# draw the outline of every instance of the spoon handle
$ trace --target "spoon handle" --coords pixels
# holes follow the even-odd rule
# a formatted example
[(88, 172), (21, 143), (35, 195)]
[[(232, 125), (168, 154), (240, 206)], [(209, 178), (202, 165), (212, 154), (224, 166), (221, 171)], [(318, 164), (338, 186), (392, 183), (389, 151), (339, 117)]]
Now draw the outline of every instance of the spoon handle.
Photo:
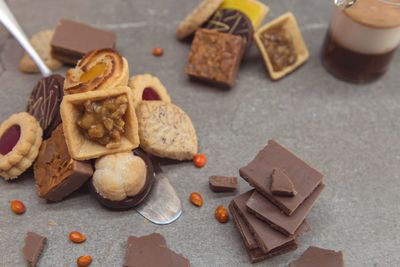
[(40, 71), (44, 77), (51, 75), (51, 71), (46, 65), (40, 57), (32, 46), (21, 28), (13, 15), (4, 0), (0, 0), (0, 20), (3, 24), (15, 38), (29, 55), (38, 67)]

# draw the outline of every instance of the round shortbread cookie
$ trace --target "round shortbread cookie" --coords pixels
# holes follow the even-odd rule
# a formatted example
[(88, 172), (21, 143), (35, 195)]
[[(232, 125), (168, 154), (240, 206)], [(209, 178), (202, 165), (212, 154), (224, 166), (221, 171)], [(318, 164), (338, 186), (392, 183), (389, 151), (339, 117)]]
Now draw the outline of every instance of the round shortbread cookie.
[(155, 77), (149, 74), (143, 74), (141, 75), (137, 75), (130, 78), (129, 82), (129, 86), (132, 90), (132, 96), (135, 106), (142, 101), (151, 101), (158, 100), (170, 103), (171, 99), (166, 89), (157, 77)]

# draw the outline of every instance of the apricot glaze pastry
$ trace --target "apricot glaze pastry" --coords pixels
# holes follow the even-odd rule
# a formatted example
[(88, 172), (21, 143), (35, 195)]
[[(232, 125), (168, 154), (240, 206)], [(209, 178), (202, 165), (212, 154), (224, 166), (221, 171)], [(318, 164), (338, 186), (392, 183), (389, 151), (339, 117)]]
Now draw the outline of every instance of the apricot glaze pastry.
[(171, 99), (166, 89), (157, 77), (155, 77), (149, 74), (143, 74), (141, 75), (137, 75), (130, 78), (129, 82), (129, 86), (132, 90), (132, 95), (135, 107), (140, 101), (151, 101), (158, 100), (166, 102), (171, 103)]
[(112, 89), (69, 95), (65, 96), (61, 105), (61, 114), (63, 122), (63, 127), (67, 145), (72, 158), (76, 160), (84, 160), (98, 158), (105, 155), (119, 152), (130, 151), (139, 146), (138, 128), (138, 124), (129, 86), (120, 86)]
[(14, 114), (0, 125), (0, 176), (7, 180), (14, 179), (31, 167), (39, 152), (42, 141), (42, 136), (43, 132), (37, 120), (27, 112), (21, 112), (23, 113)]
[(98, 49), (90, 52), (83, 57), (77, 64), (75, 68), (70, 69), (67, 71), (64, 86), (64, 90), (65, 94), (73, 94), (87, 92), (97, 90), (103, 90), (116, 87), (117, 86), (122, 85), (126, 86), (128, 84), (129, 74), (129, 68), (127, 60), (124, 58), (113, 49)]

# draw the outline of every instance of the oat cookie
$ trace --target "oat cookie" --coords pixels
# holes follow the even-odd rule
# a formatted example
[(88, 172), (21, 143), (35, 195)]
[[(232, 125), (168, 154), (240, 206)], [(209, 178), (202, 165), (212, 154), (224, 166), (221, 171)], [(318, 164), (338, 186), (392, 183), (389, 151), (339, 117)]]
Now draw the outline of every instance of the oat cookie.
[(43, 132), (37, 120), (33, 116), (23, 111), (22, 113), (14, 114), (0, 125), (0, 176), (7, 180), (16, 178), (31, 166), (38, 155), (40, 146), (42, 142), (42, 134)]
[(166, 102), (171, 103), (171, 99), (166, 89), (157, 77), (153, 76), (149, 74), (144, 74), (140, 75), (132, 76), (129, 82), (129, 86), (132, 90), (132, 96), (135, 106), (142, 101), (149, 101), (160, 100)]
[(193, 33), (204, 23), (213, 15), (213, 13), (217, 11), (218, 7), (222, 4), (223, 0), (203, 0), (182, 22), (178, 25), (176, 33), (177, 38), (181, 40), (184, 39)]
[(140, 144), (143, 149), (149, 153), (157, 156), (179, 160), (191, 160), (198, 150), (197, 138), (195, 129), (189, 116), (180, 108), (173, 104), (160, 101), (141, 101), (137, 108), (137, 113), (139, 125), (139, 130)]
[[(52, 70), (56, 70), (62, 67), (64, 65), (60, 61), (52, 57), (51, 52), (51, 48), (50, 43), (52, 39), (54, 34), (54, 30), (46, 30), (39, 32), (32, 36), (30, 40), (31, 44), (47, 66)], [(39, 69), (27, 53), (24, 54), (20, 61), (19, 66), (20, 71), (26, 73), (40, 73)]]

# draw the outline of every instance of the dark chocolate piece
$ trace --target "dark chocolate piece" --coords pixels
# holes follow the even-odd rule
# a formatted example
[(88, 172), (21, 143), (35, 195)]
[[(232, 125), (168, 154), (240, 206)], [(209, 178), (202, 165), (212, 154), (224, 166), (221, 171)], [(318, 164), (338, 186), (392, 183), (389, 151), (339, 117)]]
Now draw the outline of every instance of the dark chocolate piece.
[(222, 32), (235, 35), (241, 36), (244, 40), (246, 44), (248, 50), (251, 46), (253, 41), (254, 29), (252, 23), (248, 17), (243, 13), (238, 10), (230, 9), (219, 9), (209, 20), (206, 24), (205, 28)]
[(215, 192), (230, 192), (235, 191), (238, 187), (238, 181), (237, 177), (216, 176), (211, 176), (210, 178), (209, 176), (209, 185), (211, 190)]
[(57, 129), (53, 132), (52, 136), (41, 145), (38, 157), (34, 165), (34, 170), (36, 185), (36, 189), (39, 196), (47, 200), (56, 202), (60, 201), (81, 187), (93, 174), (93, 169), (91, 163), (80, 162), (72, 159), (68, 152), (68, 148), (66, 143), (62, 124), (60, 124)]
[(146, 164), (147, 170), (146, 175), (146, 181), (141, 192), (136, 195), (132, 197), (129, 197), (123, 200), (119, 201), (114, 201), (107, 199), (103, 197), (97, 192), (92, 180), (89, 183), (89, 189), (93, 196), (94, 195), (101, 204), (106, 207), (113, 210), (127, 210), (132, 208), (142, 203), (146, 198), (149, 194), (155, 181), (153, 165), (147, 153), (146, 153), (140, 149), (136, 149), (132, 152), (137, 156), (142, 158)]
[(265, 253), (267, 253), (279, 247), (288, 245), (296, 241), (294, 236), (288, 237), (277, 231), (264, 222), (260, 220), (255, 216), (248, 211), (245, 204), (255, 190), (251, 190), (234, 198), (233, 201), (234, 206), (242, 217), (244, 221), (255, 238), (260, 249)]
[(115, 33), (90, 26), (69, 20), (61, 19), (57, 25), (54, 36), (51, 42), (52, 52), (53, 57), (63, 62), (70, 64), (76, 64), (81, 57), (90, 51), (103, 48), (115, 48), (116, 41), (116, 37)]
[(246, 205), (249, 211), (260, 219), (268, 223), (271, 227), (284, 234), (289, 236), (294, 235), (297, 230), (308, 215), (312, 208), (316, 202), (325, 186), (322, 184), (317, 187), (317, 188), (311, 195), (309, 198), (308, 197), (290, 217), (282, 213), (280, 209), (271, 203), (271, 202), (256, 191), (253, 193), (247, 202)]
[(24, 259), (28, 262), (28, 266), (30, 267), (34, 267), (36, 266), (43, 251), (47, 238), (32, 232), (28, 232), (25, 239), (25, 244), (23, 250)]
[(171, 250), (167, 246), (164, 237), (159, 234), (155, 233), (150, 235), (142, 237), (138, 237), (130, 236), (128, 239), (128, 245), (126, 254), (125, 259), (124, 267), (189, 267), (190, 263), (187, 259)]
[[(299, 206), (316, 188), (322, 181), (323, 175), (273, 140), (269, 140), (267, 146), (260, 151), (253, 161), (250, 162), (247, 166), (240, 169), (240, 176), (246, 180), (249, 184), (253, 186), (262, 194), (281, 209), (286, 215), (291, 215)], [(288, 197), (274, 196), (271, 191), (271, 181), (272, 171), (276, 168), (284, 169), (287, 174), (291, 179), (298, 193), (296, 196), (289, 198)]]
[(197, 30), (193, 41), (191, 50), (186, 68), (186, 73), (192, 78), (214, 83), (226, 87), (232, 87), (235, 83), (238, 70), (243, 56), (245, 45), (241, 37), (212, 30), (204, 29)]
[(341, 251), (337, 252), (332, 250), (329, 250), (310, 246), (299, 259), (291, 263), (290, 263), (289, 267), (344, 267), (344, 263), (343, 254)]
[(297, 193), (291, 180), (283, 170), (278, 169), (274, 169), (272, 173), (271, 191), (273, 195), (280, 196), (294, 197)]
[(28, 101), (27, 108), (27, 112), (29, 113), (37, 119), (40, 125), (43, 130), (43, 135), (44, 139), (49, 138), (51, 134), (60, 123), (61, 123), (60, 106), (64, 93), (63, 89), (64, 85), (64, 77), (58, 74), (54, 74), (47, 77), (43, 78), (38, 82), (34, 88)]

